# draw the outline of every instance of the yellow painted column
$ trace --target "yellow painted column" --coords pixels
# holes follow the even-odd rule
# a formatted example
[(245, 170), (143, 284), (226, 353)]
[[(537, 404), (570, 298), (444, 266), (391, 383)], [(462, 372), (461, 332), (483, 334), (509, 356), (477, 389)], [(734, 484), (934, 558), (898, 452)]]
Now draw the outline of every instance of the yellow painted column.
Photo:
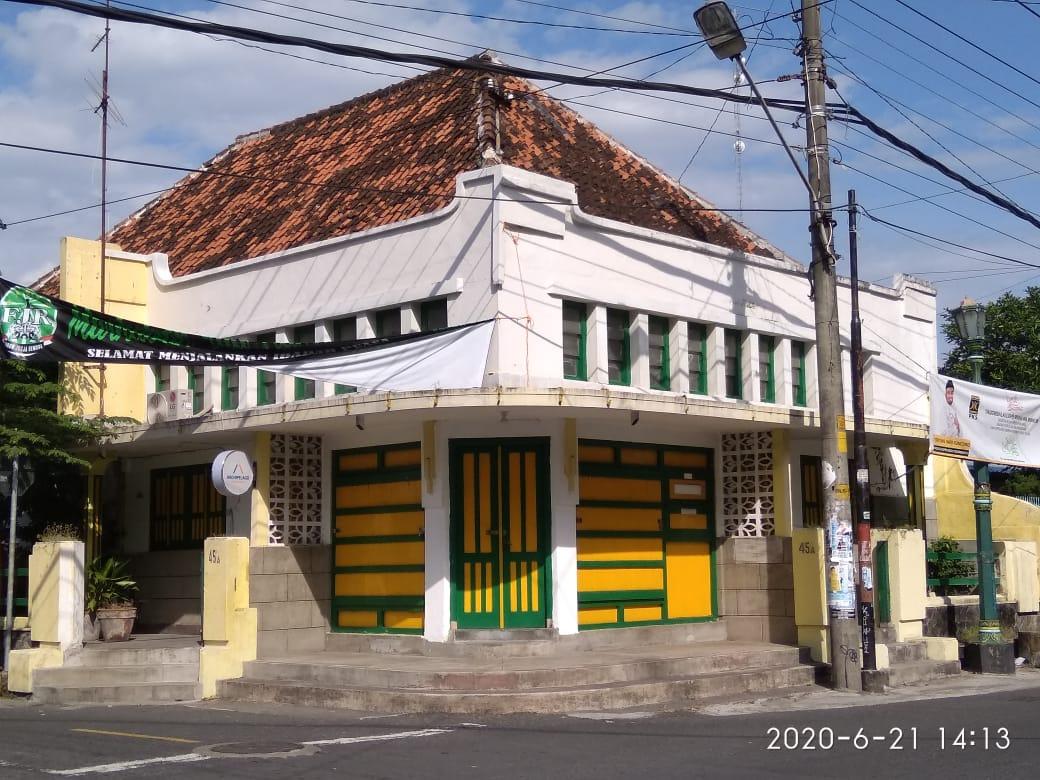
[(774, 521), (774, 535), (790, 538), (793, 534), (793, 514), (792, 510), (790, 441), (788, 431), (781, 429), (773, 429), (772, 434)]
[(243, 537), (214, 537), (206, 540), (205, 546), (203, 572), (203, 646), (200, 652), (200, 685), (203, 698), (210, 698), (216, 695), (217, 680), (242, 677), (245, 662), (257, 659), (257, 609), (249, 607), (249, 540)]
[[(113, 257), (120, 252), (118, 245), (108, 244), (106, 262), (105, 313), (148, 325), (148, 293), (150, 266), (144, 258)], [(102, 307), (100, 242), (67, 237), (61, 243), (59, 282), (59, 297), (71, 303), (98, 310)], [(148, 367), (143, 365), (106, 365), (104, 384), (104, 410), (106, 417), (126, 417), (141, 422), (145, 421)], [(66, 363), (63, 367), (63, 378), (70, 392), (59, 400), (59, 411), (88, 417), (100, 414), (101, 376), (98, 364)]]
[(254, 486), (251, 492), (251, 527), (249, 544), (254, 547), (268, 546), (270, 538), (270, 512), (269, 508), (270, 486), (270, 458), (271, 434), (267, 432), (256, 433), (254, 450), (255, 476)]
[(828, 629), (828, 614), (826, 594), (824, 532), (822, 528), (800, 528), (793, 531), (792, 545), (795, 615), (799, 646), (809, 647), (812, 660), (829, 664)]

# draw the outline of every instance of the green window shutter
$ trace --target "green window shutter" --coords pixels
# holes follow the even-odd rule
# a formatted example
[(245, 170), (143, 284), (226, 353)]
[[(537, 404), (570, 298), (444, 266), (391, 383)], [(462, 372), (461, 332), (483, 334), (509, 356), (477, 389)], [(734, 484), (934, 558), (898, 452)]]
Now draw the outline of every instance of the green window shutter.
[(665, 318), (654, 316), (648, 317), (649, 339), (650, 379), (652, 388), (662, 390), (670, 390), (671, 386), (669, 344), (669, 321)]
[(238, 408), (239, 402), (239, 370), (238, 366), (231, 366), (222, 369), (221, 386), (221, 408), (225, 411), (234, 410)]
[[(256, 378), (256, 389), (257, 393), (256, 402), (257, 406), (269, 405), (275, 403), (276, 399), (276, 375), (271, 372), (257, 369)], [(258, 334), (254, 339), (259, 343), (274, 343), (276, 339), (273, 332)]]
[(758, 339), (759, 347), (760, 398), (762, 402), (774, 403), (776, 399), (775, 384), (775, 365), (774, 361), (775, 347), (775, 338), (771, 336), (760, 335)]
[(805, 365), (806, 347), (805, 343), (800, 341), (791, 341), (792, 363), (792, 393), (794, 406), (803, 406), (807, 405), (806, 392), (806, 369)]
[(377, 337), (382, 338), (396, 336), (401, 334), (401, 312), (399, 308), (393, 308), (376, 312), (376, 317), (375, 328)]
[(690, 389), (690, 393), (707, 394), (707, 327), (703, 324), (690, 322), (688, 326), (688, 368)]
[(631, 385), (631, 378), (630, 315), (628, 311), (608, 308), (607, 315), (608, 377), (609, 383), (619, 385)]
[[(294, 396), (296, 400), (303, 400), (315, 398), (315, 380), (296, 377), (294, 381)], [(301, 344), (313, 344), (315, 341), (315, 335), (314, 324), (294, 328), (291, 335), (293, 342)]]
[(447, 308), (447, 299), (439, 299), (437, 300), (425, 301), (420, 304), (420, 329), (424, 332), (442, 329), (448, 327)]
[(201, 366), (193, 366), (188, 368), (188, 387), (192, 393), (192, 403), (193, 413), (197, 414), (202, 411), (204, 401), (205, 375), (205, 369)]
[(726, 396), (738, 400), (743, 398), (742, 331), (731, 329), (726, 329), (724, 335), (725, 364)]
[[(336, 319), (333, 323), (333, 340), (337, 342), (352, 342), (357, 340), (357, 321), (356, 317)], [(356, 387), (339, 384), (334, 385), (334, 394), (339, 395), (356, 392)]]
[(587, 308), (585, 304), (569, 301), (562, 301), (563, 325), (562, 341), (563, 345), (563, 374), (565, 379), (587, 380)]

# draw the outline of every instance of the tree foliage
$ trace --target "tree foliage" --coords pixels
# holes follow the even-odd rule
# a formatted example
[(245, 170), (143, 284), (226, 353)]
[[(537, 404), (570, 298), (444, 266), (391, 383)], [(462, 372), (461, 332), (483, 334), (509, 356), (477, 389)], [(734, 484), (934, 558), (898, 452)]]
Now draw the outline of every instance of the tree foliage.
[[(1022, 297), (1007, 293), (986, 306), (986, 327), (982, 371), (983, 383), (992, 386), (1040, 395), (1040, 287), (1030, 286)], [(941, 371), (946, 375), (971, 380), (973, 371), (967, 360), (970, 353), (966, 341), (960, 337), (951, 309), (947, 309), (943, 316), (942, 332), (953, 346)]]

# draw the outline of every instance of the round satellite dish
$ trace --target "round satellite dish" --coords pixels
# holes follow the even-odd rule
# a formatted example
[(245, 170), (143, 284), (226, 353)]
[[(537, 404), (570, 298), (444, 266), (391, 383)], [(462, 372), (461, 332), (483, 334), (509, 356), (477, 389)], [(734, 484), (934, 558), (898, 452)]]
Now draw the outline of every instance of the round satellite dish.
[(218, 454), (213, 463), (211, 473), (212, 481), (216, 490), (224, 496), (239, 496), (247, 492), (253, 486), (254, 474), (251, 462), (244, 452), (237, 450), (228, 450)]

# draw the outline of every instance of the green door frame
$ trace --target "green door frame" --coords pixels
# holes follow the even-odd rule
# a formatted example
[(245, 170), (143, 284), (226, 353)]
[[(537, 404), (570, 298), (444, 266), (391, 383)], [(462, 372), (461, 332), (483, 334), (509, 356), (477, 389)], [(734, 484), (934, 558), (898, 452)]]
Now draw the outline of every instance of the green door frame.
[[(496, 438), (454, 439), (449, 442), (450, 546), (451, 616), (460, 628), (543, 628), (552, 614), (551, 525), (551, 502), (549, 456), (549, 439), (545, 437), (525, 437), (521, 438)], [(498, 541), (490, 552), (464, 554), (463, 487), (462, 458), (466, 453), (488, 453), (491, 457), (490, 501), (493, 529), (492, 538)], [(508, 549), (510, 533), (508, 512), (504, 509), (510, 505), (510, 482), (506, 471), (509, 454), (535, 452), (537, 481), (536, 491), (538, 549), (533, 553), (513, 552)], [(534, 562), (538, 567), (537, 597), (540, 608), (536, 611), (512, 611), (502, 589), (511, 563)], [(464, 584), (462, 580), (467, 559), (491, 565), (494, 611), (478, 614), (466, 614), (463, 610)]]

